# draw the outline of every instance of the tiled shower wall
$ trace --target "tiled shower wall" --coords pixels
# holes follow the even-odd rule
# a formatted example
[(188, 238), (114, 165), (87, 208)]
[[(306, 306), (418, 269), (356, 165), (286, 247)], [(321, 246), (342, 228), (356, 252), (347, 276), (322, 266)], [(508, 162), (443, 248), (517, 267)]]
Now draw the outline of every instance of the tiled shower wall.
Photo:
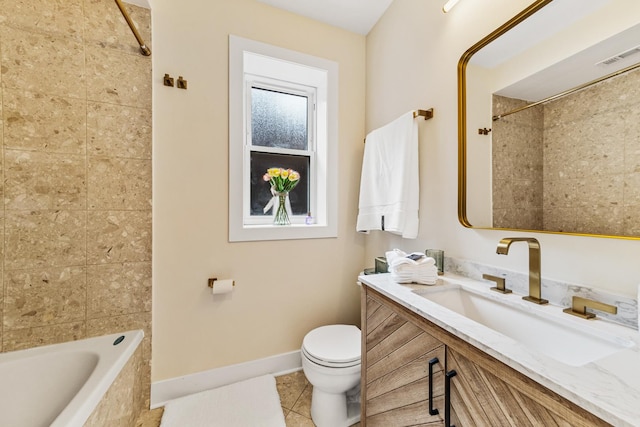
[(640, 70), (635, 70), (608, 80), (546, 105), (544, 112), (544, 139), (545, 143), (544, 176), (545, 193), (544, 208), (544, 224), (546, 229), (580, 232), (586, 230), (596, 234), (639, 236), (640, 232), (640, 122), (638, 116), (640, 109)]
[[(631, 236), (640, 235), (640, 122), (637, 118), (640, 107), (640, 70), (635, 70), (544, 105), (531, 108), (494, 122), (492, 135), (493, 143), (493, 177), (494, 227), (516, 228)], [(508, 111), (521, 105), (524, 101), (494, 95), (494, 112)]]
[[(134, 38), (113, 0), (0, 0), (0, 134), (3, 182), (0, 215), (2, 287), (0, 298), (0, 351), (8, 351), (140, 328), (145, 330), (142, 352), (145, 363), (146, 395), (142, 398), (148, 400), (151, 327), (151, 59), (140, 54)], [(150, 11), (136, 6), (126, 5), (145, 40), (150, 44)]]
[[(515, 228), (531, 230), (542, 229), (543, 225), (543, 119), (542, 106), (536, 106), (493, 122), (492, 136), (493, 210), (493, 226), (500, 228)], [(493, 113), (507, 112), (526, 104), (525, 101), (494, 95), (493, 100)]]

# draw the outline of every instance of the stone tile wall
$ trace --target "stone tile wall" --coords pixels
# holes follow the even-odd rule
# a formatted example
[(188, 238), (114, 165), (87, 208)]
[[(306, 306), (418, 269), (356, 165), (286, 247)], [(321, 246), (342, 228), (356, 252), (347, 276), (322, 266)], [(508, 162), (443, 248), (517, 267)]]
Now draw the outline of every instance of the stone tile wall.
[(546, 229), (614, 235), (640, 235), (640, 121), (637, 116), (640, 109), (640, 69), (608, 80), (546, 105), (544, 115), (544, 132), (545, 148), (544, 171), (545, 192), (544, 205), (544, 224)]
[[(499, 228), (514, 228), (531, 230), (542, 229), (543, 223), (542, 213), (543, 187), (543, 121), (542, 106), (536, 106), (493, 122), (492, 135), (493, 226)], [(493, 109), (494, 113), (511, 111), (525, 104), (525, 101), (494, 95), (493, 100)]]
[[(630, 236), (640, 236), (640, 121), (637, 116), (640, 109), (640, 69), (608, 80), (550, 103), (523, 111), (494, 122), (492, 135), (493, 143), (493, 183), (494, 227)], [(525, 103), (520, 100), (494, 96), (494, 112), (507, 111)]]
[[(151, 58), (140, 55), (137, 43), (113, 0), (0, 0), (0, 139), (1, 155), (0, 244), (2, 291), (0, 295), (0, 351), (8, 351), (134, 329), (143, 329), (145, 333), (142, 349), (144, 388), (141, 398), (148, 401), (150, 379), (151, 327)], [(150, 11), (136, 6), (126, 5), (145, 41), (150, 44)]]

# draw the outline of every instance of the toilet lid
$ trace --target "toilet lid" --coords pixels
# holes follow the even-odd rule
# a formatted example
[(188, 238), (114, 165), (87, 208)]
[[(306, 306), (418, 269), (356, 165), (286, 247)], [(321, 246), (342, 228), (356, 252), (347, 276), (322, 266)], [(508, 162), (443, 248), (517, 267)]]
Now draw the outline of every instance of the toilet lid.
[(322, 365), (331, 366), (337, 366), (341, 365), (351, 366), (360, 362), (361, 356), (361, 334), (358, 327), (351, 325), (330, 325), (317, 328), (308, 333), (303, 340), (303, 351), (314, 361)]

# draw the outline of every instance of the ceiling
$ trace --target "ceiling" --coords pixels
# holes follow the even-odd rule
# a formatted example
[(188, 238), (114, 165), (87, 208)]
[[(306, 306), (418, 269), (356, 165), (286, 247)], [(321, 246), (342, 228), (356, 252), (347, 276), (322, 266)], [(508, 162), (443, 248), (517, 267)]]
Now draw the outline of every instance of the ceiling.
[(366, 35), (385, 12), (393, 0), (257, 0), (263, 3), (301, 15), (334, 26), (359, 34)]
[[(619, 71), (640, 61), (640, 25), (635, 25), (590, 46), (510, 85), (495, 92), (503, 96), (535, 102), (552, 96)], [(551, 3), (483, 48), (471, 58), (470, 63), (489, 69), (496, 67), (514, 58), (541, 43), (559, 35), (584, 19), (602, 14), (602, 8), (610, 4), (612, 0), (564, 0)], [(615, 59), (604, 65), (603, 60)]]
[(488, 68), (495, 67), (544, 41), (606, 5), (610, 0), (565, 0), (558, 2), (552, 2), (503, 35), (486, 46), (473, 56), (470, 62), (477, 65)]
[[(567, 90), (617, 72), (640, 62), (640, 25), (636, 25), (610, 37), (517, 82), (496, 92), (500, 95), (535, 102), (563, 92)], [(613, 59), (609, 64), (603, 64), (603, 60)]]

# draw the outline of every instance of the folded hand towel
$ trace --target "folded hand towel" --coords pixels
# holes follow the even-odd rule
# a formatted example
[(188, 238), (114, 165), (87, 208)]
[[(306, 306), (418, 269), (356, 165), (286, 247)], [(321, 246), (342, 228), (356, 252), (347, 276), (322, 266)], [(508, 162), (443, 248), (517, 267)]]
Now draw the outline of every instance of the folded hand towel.
[(356, 230), (364, 232), (375, 230), (382, 230), (401, 235), (405, 238), (416, 238), (418, 233), (419, 181), (418, 170), (418, 128), (412, 112), (410, 111), (387, 125), (373, 131), (367, 135), (363, 160), (360, 188), (359, 209)]
[(400, 266), (404, 264), (410, 266), (420, 266), (425, 267), (435, 265), (435, 259), (422, 255), (422, 258), (416, 260), (405, 257), (400, 257), (395, 259), (388, 264), (392, 266)]
[(415, 283), (428, 285), (432, 285), (436, 284), (438, 278), (437, 269), (432, 267), (433, 271), (429, 273), (419, 274), (412, 272), (406, 273), (391, 272), (391, 278), (397, 283)]
[(408, 254), (398, 249), (393, 250), (385, 253), (392, 279), (398, 283), (415, 283), (432, 285), (436, 283), (438, 276), (438, 271), (433, 258), (427, 257), (423, 254), (419, 252)]
[(387, 251), (385, 255), (388, 265), (392, 265), (395, 263), (406, 263), (415, 265), (420, 264), (435, 264), (435, 260), (431, 258), (420, 252), (415, 252), (408, 254), (398, 249), (394, 249), (391, 251)]

